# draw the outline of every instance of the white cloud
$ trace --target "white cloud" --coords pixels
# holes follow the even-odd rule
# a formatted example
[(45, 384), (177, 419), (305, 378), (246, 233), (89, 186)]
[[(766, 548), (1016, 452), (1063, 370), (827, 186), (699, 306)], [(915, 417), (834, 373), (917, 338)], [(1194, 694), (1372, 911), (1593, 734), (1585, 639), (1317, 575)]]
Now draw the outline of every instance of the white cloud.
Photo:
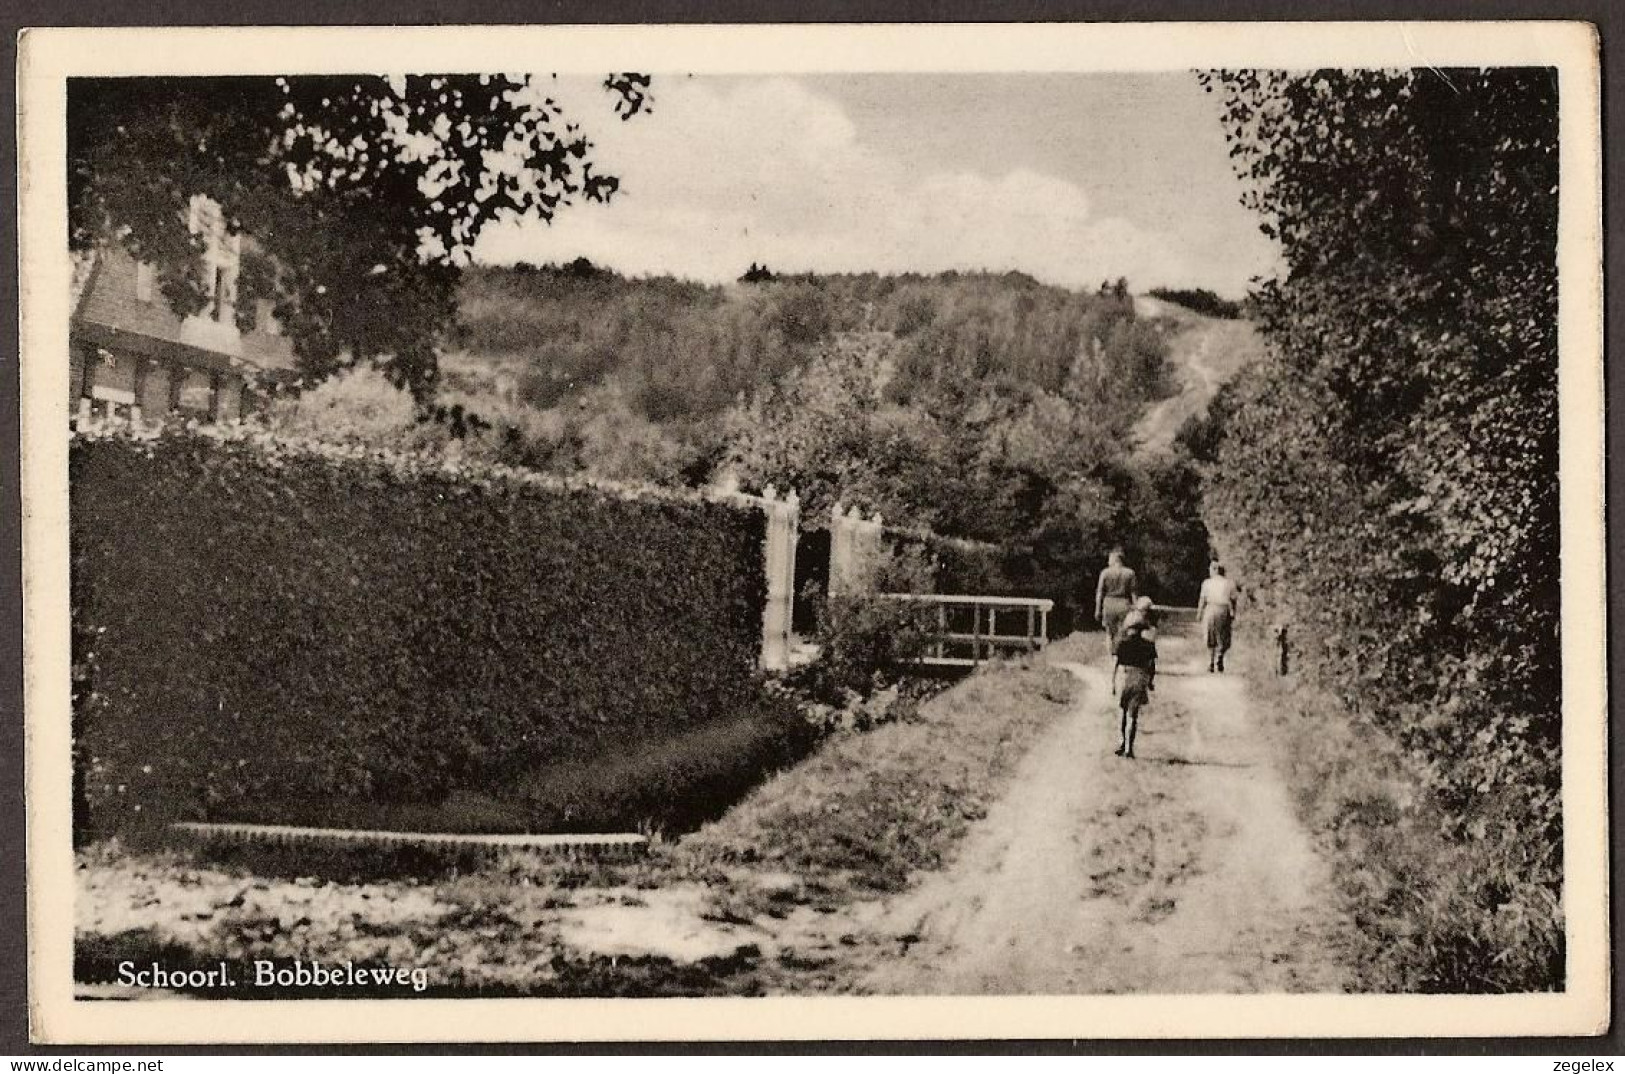
[[(751, 261), (765, 262), (777, 270), (858, 271), (1023, 270), (1051, 283), (1085, 287), (1122, 275), (1141, 286), (1188, 281), (1193, 267), (1174, 241), (1123, 219), (1093, 217), (1087, 192), (1072, 181), (1019, 168), (994, 176), (947, 169), (928, 174), (911, 173), (880, 146), (862, 144), (842, 108), (792, 80), (670, 81), (659, 87), (655, 112), (624, 124), (603, 119), (587, 124), (595, 137), (599, 167), (622, 177), (622, 192), (609, 206), (579, 205), (564, 209), (554, 223), (491, 227), (482, 239), (478, 256), (487, 262), (564, 260), (580, 255), (629, 273), (669, 273), (716, 281), (735, 278)], [(582, 100), (574, 112), (601, 117), (602, 103)]]

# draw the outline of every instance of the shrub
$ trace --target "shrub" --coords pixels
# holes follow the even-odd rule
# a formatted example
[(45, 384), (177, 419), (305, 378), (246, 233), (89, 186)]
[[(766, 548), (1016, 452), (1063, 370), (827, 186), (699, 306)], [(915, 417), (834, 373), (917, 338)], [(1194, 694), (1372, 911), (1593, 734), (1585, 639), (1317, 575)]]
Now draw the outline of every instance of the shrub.
[(502, 786), (541, 769), (590, 768), (645, 737), (678, 737), (723, 719), (764, 711), (755, 677), (765, 585), (760, 564), (764, 521), (755, 509), (702, 497), (566, 483), (494, 468), (455, 468), (405, 456), (295, 444), (241, 429), (136, 440), (123, 436), (81, 438), (71, 450), (71, 537), (84, 782), (92, 827), (102, 832), (148, 818), (283, 822), (294, 812), (309, 820), (362, 803), (435, 803), (459, 788)]
[(846, 704), (851, 694), (865, 698), (895, 681), (925, 649), (935, 617), (932, 609), (871, 594), (834, 595), (826, 599), (819, 621), (818, 640), (823, 649), (818, 662), (795, 680), (817, 702), (834, 705)]
[(794, 677), (793, 683), (816, 703), (841, 708), (849, 707), (855, 698), (866, 698), (894, 683), (925, 650), (936, 618), (932, 609), (877, 595), (881, 592), (929, 592), (924, 580), (930, 565), (916, 557), (884, 548), (869, 566), (871, 583), (858, 592), (830, 594), (819, 599), (815, 617), (818, 627), (816, 638), (822, 650), (818, 661)]
[(409, 391), (392, 382), (378, 367), (363, 365), (338, 373), (294, 397), (281, 400), (273, 407), (273, 419), (279, 428), (292, 436), (318, 436), (330, 440), (352, 440), (399, 450), (411, 450), (429, 446), (428, 440), (435, 430), (419, 423), (417, 405)]

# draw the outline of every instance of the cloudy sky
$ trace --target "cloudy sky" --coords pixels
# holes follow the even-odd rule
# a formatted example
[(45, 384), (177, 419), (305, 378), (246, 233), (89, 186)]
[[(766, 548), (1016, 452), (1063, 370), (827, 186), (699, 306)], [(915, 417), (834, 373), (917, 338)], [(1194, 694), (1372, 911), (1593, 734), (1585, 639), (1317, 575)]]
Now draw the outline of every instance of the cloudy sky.
[(611, 116), (607, 95), (590, 82), (559, 80), (557, 98), (596, 141), (599, 168), (622, 177), (622, 193), (610, 204), (567, 207), (552, 223), (488, 228), (477, 253), (483, 262), (562, 261), (581, 255), (629, 274), (673, 274), (712, 282), (734, 279), (754, 260), (780, 271), (1023, 270), (1047, 282), (1082, 288), (1125, 275), (1137, 291), (1159, 285), (1207, 287), (1234, 298), (1245, 292), (1249, 278), (1272, 273), (1276, 251), (1238, 201), (1240, 185), (1230, 169), (1215, 102), (1186, 73), (1124, 75), (843, 75), (784, 78), (656, 77), (654, 111), (623, 124)]

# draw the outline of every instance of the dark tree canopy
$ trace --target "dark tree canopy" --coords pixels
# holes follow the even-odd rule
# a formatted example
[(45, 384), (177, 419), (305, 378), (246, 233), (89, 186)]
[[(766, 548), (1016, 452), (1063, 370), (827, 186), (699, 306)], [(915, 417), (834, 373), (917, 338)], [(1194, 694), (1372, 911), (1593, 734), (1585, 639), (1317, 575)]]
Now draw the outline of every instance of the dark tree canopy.
[[(68, 93), (68, 163), (71, 245), (80, 251), (113, 241), (157, 267), (161, 290), (178, 314), (194, 314), (206, 304), (200, 241), (188, 226), (190, 199), (201, 194), (219, 204), (228, 230), (248, 236), (238, 286), (240, 317), (252, 314), (256, 299), (271, 299), (306, 373), (320, 377), (347, 362), (374, 360), (421, 398), (433, 390), (437, 342), (455, 319), (457, 276), (486, 223), (522, 218), (547, 220), (574, 199), (605, 201), (617, 190), (617, 180), (592, 169), (591, 143), (531, 75), (418, 75), (104, 79), (71, 80)], [(623, 120), (648, 109), (648, 75), (616, 74), (603, 82)]]
[(1240, 302), (1225, 299), (1210, 289), (1202, 288), (1178, 288), (1156, 287), (1147, 292), (1153, 297), (1167, 301), (1207, 316), (1224, 319), (1235, 319), (1241, 317), (1242, 307)]

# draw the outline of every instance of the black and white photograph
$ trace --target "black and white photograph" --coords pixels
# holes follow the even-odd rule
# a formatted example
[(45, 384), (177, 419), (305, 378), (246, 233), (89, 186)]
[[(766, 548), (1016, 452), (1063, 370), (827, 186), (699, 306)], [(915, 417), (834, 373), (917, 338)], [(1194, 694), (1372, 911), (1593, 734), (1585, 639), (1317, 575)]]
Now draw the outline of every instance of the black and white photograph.
[(1333, 27), (902, 27), (514, 28), (29, 31), (22, 40), (25, 610), (28, 686), (32, 1023), (41, 1042), (103, 1041), (1586, 1034), (1608, 1025), (1597, 42), (1579, 23)]

